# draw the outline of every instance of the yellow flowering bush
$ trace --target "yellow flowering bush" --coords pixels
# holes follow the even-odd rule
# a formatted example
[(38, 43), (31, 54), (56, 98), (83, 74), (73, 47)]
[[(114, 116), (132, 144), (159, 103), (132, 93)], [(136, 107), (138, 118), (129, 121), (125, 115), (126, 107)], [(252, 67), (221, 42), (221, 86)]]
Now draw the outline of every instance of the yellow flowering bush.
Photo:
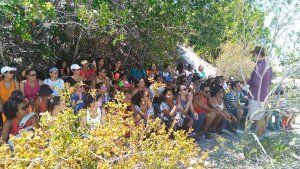
[(43, 116), (40, 122), (41, 128), (37, 129), (33, 132), (24, 132), (20, 138), (11, 137), (16, 149), (12, 152), (7, 144), (0, 145), (0, 168), (48, 168), (117, 168), (182, 168), (189, 167), (202, 168), (202, 159), (198, 158), (200, 149), (196, 143), (191, 139), (187, 139), (187, 134), (182, 131), (173, 132), (174, 139), (170, 139), (170, 132), (167, 133), (164, 126), (159, 119), (153, 120), (150, 119), (145, 125), (135, 126), (132, 116), (132, 112), (126, 112), (126, 108), (129, 104), (124, 103), (124, 95), (120, 93), (116, 96), (117, 101), (108, 103), (105, 108), (109, 110), (103, 118), (104, 123), (93, 127), (86, 126), (82, 127), (79, 120), (85, 114), (81, 113), (75, 115), (72, 109), (68, 105), (61, 114), (54, 118), (47, 116)]

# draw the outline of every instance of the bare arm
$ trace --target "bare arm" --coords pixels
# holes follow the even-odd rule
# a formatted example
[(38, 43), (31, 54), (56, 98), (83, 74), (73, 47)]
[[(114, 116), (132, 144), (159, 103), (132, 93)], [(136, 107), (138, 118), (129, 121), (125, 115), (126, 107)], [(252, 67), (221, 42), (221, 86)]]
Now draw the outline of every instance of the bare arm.
[(3, 125), (1, 136), (1, 142), (7, 142), (9, 137), (9, 134), (12, 122), (11, 120), (6, 120)]

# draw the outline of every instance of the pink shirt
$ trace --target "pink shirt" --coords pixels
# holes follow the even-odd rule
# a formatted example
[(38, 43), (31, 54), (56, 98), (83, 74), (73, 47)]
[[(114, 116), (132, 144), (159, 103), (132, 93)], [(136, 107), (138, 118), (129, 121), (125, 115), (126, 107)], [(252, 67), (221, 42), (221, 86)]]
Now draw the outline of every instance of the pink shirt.
[(26, 98), (30, 101), (32, 101), (36, 99), (37, 97), (38, 92), (40, 88), (38, 80), (36, 81), (35, 85), (36, 86), (32, 88), (29, 83), (28, 80), (25, 80), (24, 83), (24, 94), (25, 98)]

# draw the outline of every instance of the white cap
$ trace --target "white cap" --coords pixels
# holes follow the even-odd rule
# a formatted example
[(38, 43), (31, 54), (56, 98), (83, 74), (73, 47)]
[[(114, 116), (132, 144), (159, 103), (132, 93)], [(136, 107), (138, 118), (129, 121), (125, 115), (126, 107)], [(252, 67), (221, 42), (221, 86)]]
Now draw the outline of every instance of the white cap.
[(13, 67), (5, 66), (1, 68), (1, 74), (3, 74), (9, 71), (16, 71), (17, 69)]
[(74, 70), (82, 68), (77, 64), (72, 64), (71, 66), (71, 70)]

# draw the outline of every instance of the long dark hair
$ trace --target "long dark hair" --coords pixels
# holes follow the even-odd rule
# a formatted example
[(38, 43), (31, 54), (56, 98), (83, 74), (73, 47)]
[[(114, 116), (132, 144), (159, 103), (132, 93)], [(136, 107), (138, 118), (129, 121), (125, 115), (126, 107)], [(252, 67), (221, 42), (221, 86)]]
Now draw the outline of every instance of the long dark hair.
[(131, 103), (134, 105), (136, 105), (140, 106), (142, 98), (144, 97), (145, 93), (145, 91), (143, 90), (138, 91), (133, 97), (132, 96)]
[(54, 97), (49, 99), (47, 102), (47, 109), (50, 113), (51, 112), (53, 111), (55, 106), (58, 105), (61, 100), (60, 96), (54, 96)]
[(4, 114), (8, 120), (11, 120), (15, 118), (16, 116), (17, 111), (18, 113), (18, 105), (22, 103), (26, 103), (22, 98), (16, 97), (11, 97), (3, 106), (3, 110)]
[(213, 97), (217, 95), (217, 93), (219, 93), (221, 91), (225, 92), (224, 91), (224, 90), (222, 86), (218, 84), (216, 84), (210, 87), (210, 96)]

